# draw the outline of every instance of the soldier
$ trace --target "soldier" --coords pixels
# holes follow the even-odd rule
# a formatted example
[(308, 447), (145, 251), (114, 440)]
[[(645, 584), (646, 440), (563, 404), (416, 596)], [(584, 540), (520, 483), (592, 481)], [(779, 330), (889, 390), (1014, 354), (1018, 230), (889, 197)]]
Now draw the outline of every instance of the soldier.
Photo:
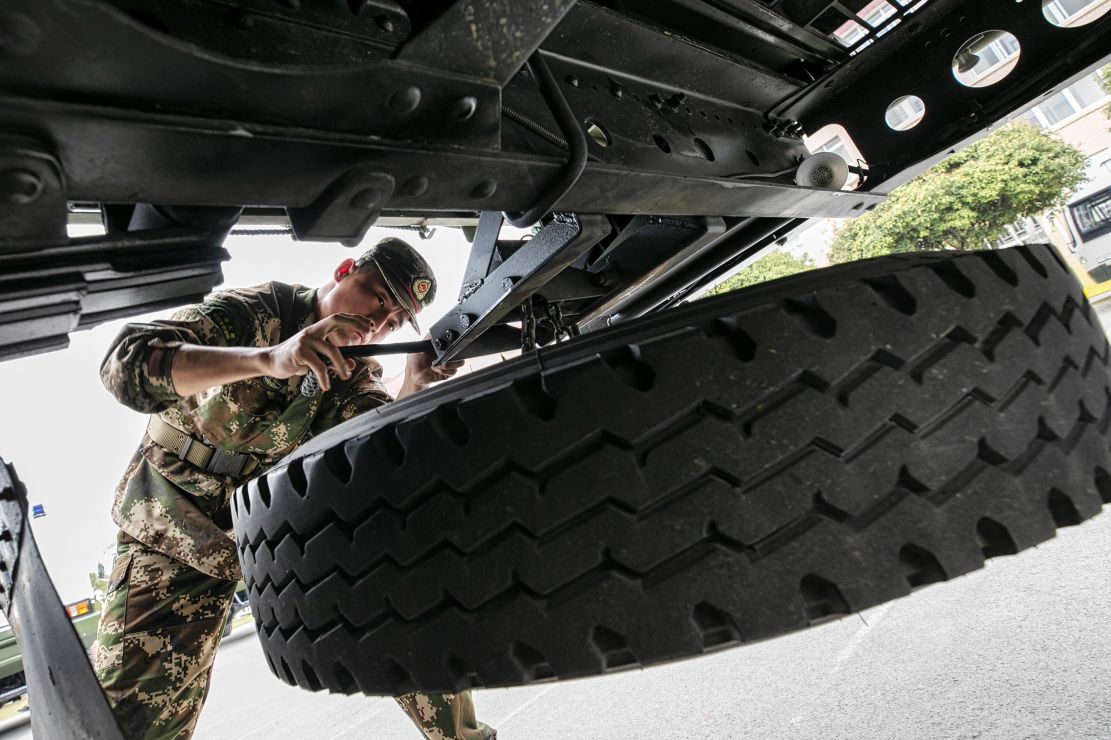
[[(406, 319), (417, 329), (416, 314), (435, 297), (435, 279), (427, 263), (404, 240), (384, 239), (359, 258), (342, 261), (327, 284), (316, 290), (273, 282), (253, 288), (220, 292), (164, 321), (126, 325), (114, 342), (100, 368), (103, 383), (123, 405), (151, 415), (147, 430), (116, 491), (112, 517), (119, 526), (118, 546), (98, 631), (95, 669), (123, 732), (130, 738), (188, 738), (195, 728), (207, 691), (214, 657), (240, 572), (231, 530), (229, 503), (234, 490), (251, 477), (262, 473), (309, 438), (353, 416), (391, 401), (376, 361), (343, 359), (339, 346), (382, 340)], [(495, 731), (475, 719), (470, 692), (437, 695), (409, 694), (396, 699), (428, 739), (478, 740), (494, 737)], [(432, 368), (432, 354), (409, 355), (399, 398), (455, 373), (460, 362)], [(312, 398), (300, 394), (300, 377), (311, 368), (322, 386)], [(322, 356), (335, 372), (330, 377)]]

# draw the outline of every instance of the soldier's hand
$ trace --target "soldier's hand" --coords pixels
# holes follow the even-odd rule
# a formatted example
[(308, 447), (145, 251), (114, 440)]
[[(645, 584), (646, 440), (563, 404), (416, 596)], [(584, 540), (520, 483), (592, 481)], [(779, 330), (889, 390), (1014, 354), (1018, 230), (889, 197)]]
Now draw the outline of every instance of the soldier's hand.
[(351, 314), (335, 314), (313, 324), (270, 350), (268, 357), (269, 375), (276, 378), (287, 378), (313, 371), (322, 389), (326, 391), (330, 389), (329, 366), (341, 379), (348, 379), (355, 366), (355, 361), (342, 357), (339, 347), (364, 343), (371, 332), (371, 320), (365, 317)]
[[(433, 382), (442, 381), (455, 375), (464, 362), (460, 360), (450, 361), (442, 365), (435, 366), (436, 355), (433, 351), (423, 353), (414, 353), (407, 356), (405, 375), (402, 390), (398, 395), (399, 398), (410, 393), (421, 390)], [(424, 339), (429, 339), (431, 335), (425, 335)]]

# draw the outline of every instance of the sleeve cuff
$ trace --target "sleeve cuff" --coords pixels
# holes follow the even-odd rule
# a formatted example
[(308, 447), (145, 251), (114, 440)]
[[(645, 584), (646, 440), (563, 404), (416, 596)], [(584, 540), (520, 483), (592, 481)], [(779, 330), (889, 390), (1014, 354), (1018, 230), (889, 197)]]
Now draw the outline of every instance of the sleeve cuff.
[(146, 371), (142, 379), (143, 389), (148, 396), (160, 402), (171, 401), (178, 401), (181, 397), (174, 387), (172, 377), (172, 361), (181, 342), (174, 342), (152, 349), (146, 363)]

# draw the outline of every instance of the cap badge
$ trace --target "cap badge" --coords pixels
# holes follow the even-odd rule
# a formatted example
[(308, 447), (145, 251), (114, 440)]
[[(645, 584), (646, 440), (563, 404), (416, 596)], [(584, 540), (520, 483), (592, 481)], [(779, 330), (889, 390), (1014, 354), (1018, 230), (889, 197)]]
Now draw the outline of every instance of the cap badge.
[(413, 281), (412, 286), (413, 293), (418, 300), (423, 301), (423, 300), (430, 290), (432, 286), (432, 281), (427, 278), (418, 278)]

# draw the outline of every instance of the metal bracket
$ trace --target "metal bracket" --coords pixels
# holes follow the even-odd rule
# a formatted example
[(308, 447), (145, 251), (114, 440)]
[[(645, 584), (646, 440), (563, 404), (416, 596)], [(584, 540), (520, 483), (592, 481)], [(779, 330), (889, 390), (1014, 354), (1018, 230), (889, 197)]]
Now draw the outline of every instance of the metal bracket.
[[(587, 314), (578, 319), (578, 326), (585, 331), (591, 331), (603, 328), (607, 325), (610, 317), (620, 312), (640, 294), (714, 246), (727, 230), (725, 221), (720, 218), (700, 218), (702, 228), (693, 234), (687, 243), (674, 251), (671, 255), (621, 288), (597, 305), (590, 308)], [(654, 239), (661, 240), (663, 235), (652, 234)]]
[[(287, 29), (292, 36), (286, 50), (308, 35), (312, 40), (295, 63), (244, 63), (157, 29), (157, 15), (149, 26), (107, 2), (72, 2), (65, 0), (5, 0), (0, 7), (0, 87), (7, 91), (34, 89), (54, 100), (149, 101), (145, 106), (167, 111), (184, 111), (220, 123), (225, 132), (240, 138), (255, 137), (259, 122), (403, 141), (425, 140), (495, 150), (500, 134), (500, 88), (487, 80), (453, 75), (388, 58), (369, 58), (353, 50), (346, 63), (338, 64), (333, 50), (313, 51), (326, 45), (316, 34), (329, 28), (312, 10), (325, 4), (304, 2), (300, 20)], [(252, 47), (271, 48), (280, 26), (275, 18), (229, 2), (226, 10), (250, 27), (241, 30)], [(209, 16), (177, 12), (168, 22), (202, 23), (218, 16), (211, 2)], [(332, 33), (340, 47), (355, 38), (347, 33)], [(358, 2), (355, 11), (365, 5), (373, 17), (375, 2)], [(382, 19), (399, 31), (396, 14)], [(209, 28), (201, 31), (205, 38), (221, 35)]]
[(433, 326), (431, 332), (439, 363), (450, 360), (479, 335), (519, 306), (554, 276), (572, 263), (611, 231), (610, 223), (605, 216), (557, 213), (531, 240), (486, 277), (482, 285)]
[(346, 246), (355, 246), (361, 242), (366, 232), (379, 216), (383, 207), (389, 200), (395, 188), (395, 181), (392, 176), (371, 167), (364, 166), (351, 169), (342, 175), (326, 188), (311, 205), (303, 208), (288, 208), (287, 212), (296, 238), (305, 241), (338, 240)]
[(480, 216), (467, 265), (464, 273), (459, 301), (464, 301), (478, 290), (493, 269), (498, 237), (504, 220), (501, 211), (483, 211)]
[(36, 140), (18, 135), (0, 133), (0, 252), (18, 251), (63, 241), (67, 238), (66, 225), (66, 196), (59, 163), (52, 151)]
[(197, 301), (223, 280), (220, 265), (229, 255), (219, 244), (219, 238), (197, 229), (182, 226), (163, 230), (116, 233), (107, 236), (63, 240), (31, 252), (0, 252), (0, 361), (66, 347), (69, 332), (112, 319)]
[(398, 59), (418, 65), (496, 81), (499, 87), (504, 87), (574, 5), (576, 0), (549, 0), (543, 3), (522, 3), (517, 0), (488, 0), (477, 2), (456, 0), (436, 20), (405, 45)]

